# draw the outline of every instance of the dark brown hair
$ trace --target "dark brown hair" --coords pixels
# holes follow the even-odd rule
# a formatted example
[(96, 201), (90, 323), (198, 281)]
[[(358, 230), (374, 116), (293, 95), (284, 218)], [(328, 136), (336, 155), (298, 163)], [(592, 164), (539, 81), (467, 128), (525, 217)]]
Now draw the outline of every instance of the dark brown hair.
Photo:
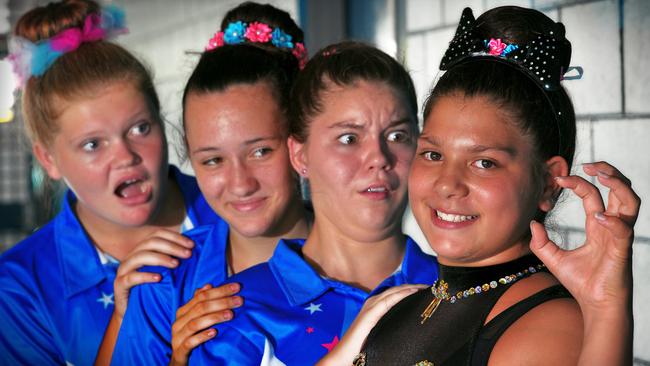
[(322, 96), (332, 85), (349, 86), (361, 80), (381, 82), (389, 86), (402, 97), (407, 104), (407, 109), (410, 113), (414, 124), (417, 123), (417, 102), (415, 90), (411, 77), (401, 64), (391, 56), (372, 46), (358, 42), (348, 41), (328, 46), (318, 52), (308, 63), (298, 76), (291, 94), (290, 123), (290, 135), (301, 142), (305, 142), (309, 134), (309, 125), (312, 118), (322, 111)]
[[(230, 86), (240, 84), (253, 84), (259, 82), (266, 82), (270, 85), (282, 112), (286, 114), (289, 107), (289, 94), (295, 78), (299, 70), (299, 62), (289, 49), (283, 49), (276, 47), (270, 43), (250, 43), (246, 42), (240, 44), (224, 45), (203, 53), (198, 63), (192, 73), (185, 87), (183, 95), (183, 109), (189, 94), (197, 93), (202, 94), (223, 91)], [(303, 33), (288, 13), (284, 11), (267, 4), (263, 5), (251, 2), (246, 2), (232, 9), (225, 15), (220, 29), (225, 29), (229, 23), (238, 21), (249, 22), (262, 22), (273, 28), (279, 28), (291, 36), (294, 43), (303, 41)], [(186, 139), (183, 139), (187, 147)], [(185, 122), (183, 116), (183, 127)]]
[[(438, 81), (425, 102), (424, 111), (424, 119), (425, 123), (436, 101), (445, 96), (458, 95), (467, 97), (486, 96), (512, 116), (511, 120), (521, 129), (522, 133), (532, 137), (536, 154), (534, 171), (538, 176), (544, 172), (542, 163), (554, 156), (560, 156), (565, 159), (570, 169), (574, 158), (576, 142), (576, 120), (572, 103), (565, 89), (561, 86), (555, 91), (545, 90), (522, 69), (515, 65), (499, 61), (495, 58), (488, 57), (470, 58), (450, 68)], [(546, 34), (551, 31), (557, 31), (559, 25), (539, 11), (512, 6), (493, 8), (476, 19), (477, 28), (476, 32), (485, 39), (500, 38), (504, 43), (525, 44), (541, 33)], [(568, 49), (558, 50), (558, 54), (567, 68), (570, 60), (570, 43), (566, 41)], [(539, 212), (536, 219), (543, 221), (544, 213)]]

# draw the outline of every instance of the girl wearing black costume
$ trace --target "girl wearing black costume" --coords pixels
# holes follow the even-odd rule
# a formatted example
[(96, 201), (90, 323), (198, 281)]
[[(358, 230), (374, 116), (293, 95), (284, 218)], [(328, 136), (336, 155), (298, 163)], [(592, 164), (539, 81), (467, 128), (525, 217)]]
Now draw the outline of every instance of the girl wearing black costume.
[[(631, 243), (640, 200), (631, 189), (629, 180), (607, 163), (584, 164), (583, 170), (611, 190), (605, 207), (597, 188), (579, 176), (567, 176), (574, 156), (576, 122), (571, 102), (560, 82), (569, 65), (571, 45), (564, 37), (564, 27), (537, 11), (515, 7), (493, 8), (475, 20), (470, 9), (465, 9), (457, 31), (440, 65), (445, 72), (428, 98), (424, 112), (424, 125), (409, 178), (410, 203), (416, 218), (440, 262), (440, 278), (431, 288), (406, 297), (380, 319), (361, 348), (365, 335), (386, 310), (401, 298), (391, 291), (368, 303), (337, 348), (321, 364), (402, 365), (601, 364), (631, 364)], [(586, 214), (586, 242), (578, 250), (563, 251), (550, 241), (542, 223), (564, 187), (570, 189), (582, 198)]]

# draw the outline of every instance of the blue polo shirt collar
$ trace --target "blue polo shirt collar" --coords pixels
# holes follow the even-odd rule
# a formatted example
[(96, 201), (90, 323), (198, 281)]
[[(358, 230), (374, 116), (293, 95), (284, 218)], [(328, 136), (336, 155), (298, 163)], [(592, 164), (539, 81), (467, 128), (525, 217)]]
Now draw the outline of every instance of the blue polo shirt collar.
[(302, 253), (302, 249), (305, 239), (281, 239), (278, 244), (273, 255), (269, 261), (269, 265), (270, 269), (288, 301), (292, 306), (301, 305), (306, 303), (322, 294), (330, 288), (328, 281), (320, 276), (303, 258)]
[(55, 222), (55, 241), (58, 259), (61, 265), (65, 296), (67, 298), (95, 286), (108, 277), (106, 269), (101, 263), (96, 249), (75, 214), (72, 208), (77, 199), (72, 191), (68, 190), (65, 194), (61, 211), (58, 215)]
[[(195, 240), (196, 247), (192, 255), (199, 255), (195, 268), (197, 273), (192, 277), (195, 279), (203, 279), (210, 278), (212, 283), (218, 284), (226, 280), (228, 275), (227, 262), (225, 258), (226, 254), (229, 232), (229, 225), (223, 220), (219, 219), (215, 224), (202, 226), (195, 229), (186, 235), (192, 239), (195, 239), (201, 236), (200, 230), (208, 230), (205, 239), (201, 240)], [(199, 288), (206, 283), (200, 284), (197, 283), (195, 288)], [(200, 246), (200, 254), (195, 252)], [(215, 266), (220, 266), (217, 271), (215, 271)], [(215, 278), (215, 273), (220, 274)]]
[[(305, 241), (301, 239), (290, 240), (284, 239), (279, 242), (273, 255), (269, 262), (270, 269), (289, 303), (293, 306), (306, 304), (320, 296), (331, 288), (339, 287), (343, 284), (322, 277), (305, 261), (302, 255), (302, 248)], [(408, 283), (413, 284), (432, 284), (437, 278), (437, 267), (435, 257), (425, 254), (411, 238), (407, 237), (405, 254), (399, 270), (380, 284), (370, 295), (378, 293), (389, 287)]]

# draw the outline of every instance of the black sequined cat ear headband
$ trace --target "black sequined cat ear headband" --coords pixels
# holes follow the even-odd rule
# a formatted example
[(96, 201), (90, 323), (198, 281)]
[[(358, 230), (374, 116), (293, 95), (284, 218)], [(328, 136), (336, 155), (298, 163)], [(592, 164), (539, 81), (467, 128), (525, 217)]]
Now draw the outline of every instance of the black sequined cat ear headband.
[[(545, 90), (551, 91), (559, 88), (561, 80), (578, 79), (582, 77), (583, 71), (582, 67), (568, 67), (571, 55), (571, 44), (564, 36), (564, 27), (562, 23), (556, 23), (555, 29), (545, 34), (540, 34), (527, 44), (506, 44), (500, 39), (481, 37), (476, 30), (476, 21), (470, 8), (464, 8), (456, 33), (440, 64), (440, 70), (446, 70), (466, 60), (481, 57), (495, 58), (511, 65), (516, 66), (527, 74), (539, 85)], [(566, 73), (573, 70), (577, 71), (577, 75), (571, 76), (565, 76)]]

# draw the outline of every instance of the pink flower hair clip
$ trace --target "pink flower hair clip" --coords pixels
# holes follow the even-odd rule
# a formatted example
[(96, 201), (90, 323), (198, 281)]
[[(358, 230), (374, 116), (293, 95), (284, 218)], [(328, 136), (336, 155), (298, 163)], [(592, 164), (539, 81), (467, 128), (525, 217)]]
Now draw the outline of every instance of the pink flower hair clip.
[(292, 55), (298, 59), (300, 69), (304, 68), (308, 58), (308, 53), (303, 43), (299, 42), (294, 43), (291, 36), (279, 28), (272, 29), (269, 25), (259, 22), (252, 22), (248, 24), (241, 21), (230, 22), (227, 27), (223, 30), (218, 31), (208, 42), (205, 51), (210, 51), (216, 48), (226, 45), (233, 45), (247, 42), (250, 43), (272, 43), (276, 48), (291, 50)]
[(500, 38), (496, 39), (492, 38), (489, 40), (484, 40), (485, 45), (488, 49), (488, 54), (495, 56), (504, 56), (518, 48), (518, 45), (512, 44), (503, 43)]

